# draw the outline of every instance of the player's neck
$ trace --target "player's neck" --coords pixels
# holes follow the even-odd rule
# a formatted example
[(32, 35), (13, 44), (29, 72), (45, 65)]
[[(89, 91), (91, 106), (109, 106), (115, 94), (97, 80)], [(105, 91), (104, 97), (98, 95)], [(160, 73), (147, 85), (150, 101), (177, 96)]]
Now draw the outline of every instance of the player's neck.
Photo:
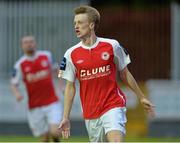
[(83, 45), (90, 47), (91, 46), (96, 42), (97, 38), (97, 37), (94, 33), (90, 35), (85, 37), (86, 38), (81, 39)]
[(29, 57), (33, 57), (35, 55), (35, 51), (31, 52), (26, 52), (25, 54)]

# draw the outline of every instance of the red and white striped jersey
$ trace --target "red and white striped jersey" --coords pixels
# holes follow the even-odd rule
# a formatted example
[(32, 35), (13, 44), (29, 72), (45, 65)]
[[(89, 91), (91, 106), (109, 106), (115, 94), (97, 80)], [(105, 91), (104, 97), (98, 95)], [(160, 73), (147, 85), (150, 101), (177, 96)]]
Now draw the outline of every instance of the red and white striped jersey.
[(50, 104), (57, 101), (58, 99), (56, 95), (53, 83), (52, 76), (52, 64), (51, 53), (48, 51), (36, 51), (35, 55), (31, 57), (26, 55), (22, 56), (15, 64), (14, 69), (13, 76), (11, 80), (11, 83), (14, 84), (18, 84), (21, 79), (23, 80), (26, 88), (27, 89), (28, 99), (29, 108), (31, 109), (33, 108), (42, 106)]
[[(112, 39), (100, 38), (98, 37), (95, 44), (90, 47), (84, 46), (81, 42), (67, 50), (61, 63), (60, 68), (62, 73), (61, 77), (69, 81), (74, 82), (76, 78), (79, 80), (80, 86), (80, 95), (82, 106), (83, 111), (83, 115), (85, 119), (94, 119), (100, 117), (104, 113), (109, 110), (116, 107), (124, 107), (126, 103), (126, 99), (124, 95), (118, 86), (116, 79), (116, 70), (122, 70), (130, 63), (130, 59), (128, 54), (123, 49), (117, 41)], [(118, 61), (116, 64), (115, 60)]]

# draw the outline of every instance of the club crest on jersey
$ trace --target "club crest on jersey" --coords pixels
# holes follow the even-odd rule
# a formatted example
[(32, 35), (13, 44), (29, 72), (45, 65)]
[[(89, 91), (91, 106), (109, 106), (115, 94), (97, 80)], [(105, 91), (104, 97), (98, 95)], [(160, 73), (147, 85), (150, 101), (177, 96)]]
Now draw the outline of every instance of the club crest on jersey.
[(47, 67), (48, 66), (48, 62), (45, 60), (44, 59), (41, 63), (42, 67)]
[(101, 54), (101, 58), (104, 60), (108, 60), (110, 58), (110, 54), (108, 52), (104, 52)]
[(25, 68), (25, 72), (29, 72), (30, 71), (30, 67), (28, 66), (26, 67)]

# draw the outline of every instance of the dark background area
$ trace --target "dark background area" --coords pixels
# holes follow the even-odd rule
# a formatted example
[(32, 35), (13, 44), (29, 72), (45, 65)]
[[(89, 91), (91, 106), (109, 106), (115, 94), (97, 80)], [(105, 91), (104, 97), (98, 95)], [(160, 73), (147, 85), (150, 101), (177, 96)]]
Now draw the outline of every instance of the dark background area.
[(129, 66), (130, 71), (131, 71), (138, 81), (145, 81), (149, 79), (170, 79), (170, 58), (171, 60), (170, 45), (170, 0), (162, 0), (158, 1), (152, 0), (144, 1), (146, 0), (129, 0), (125, 1), (119, 0), (104, 1), (92, 0), (91, 5), (95, 7), (100, 11), (101, 15), (101, 20), (100, 27), (98, 30), (98, 36), (103, 37), (112, 38), (118, 40), (123, 47), (127, 49), (130, 55), (132, 63)]
[(141, 7), (141, 6), (145, 7), (144, 6), (148, 7), (151, 6), (155, 6), (170, 5), (171, 2), (175, 2), (180, 3), (180, 0), (109, 0), (105, 1), (101, 0), (91, 0), (91, 5), (95, 7), (98, 6), (107, 6), (112, 5), (110, 6), (114, 5), (113, 6), (122, 5)]

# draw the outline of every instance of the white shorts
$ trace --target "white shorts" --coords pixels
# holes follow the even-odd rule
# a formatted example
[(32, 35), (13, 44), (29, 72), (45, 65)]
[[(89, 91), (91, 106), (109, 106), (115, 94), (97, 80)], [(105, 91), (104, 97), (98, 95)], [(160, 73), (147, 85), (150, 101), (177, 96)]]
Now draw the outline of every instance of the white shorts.
[(107, 142), (106, 136), (107, 132), (114, 130), (118, 130), (119, 131), (123, 134), (126, 134), (125, 125), (126, 121), (127, 123), (126, 114), (126, 109), (125, 107), (123, 108), (117, 107), (110, 110), (105, 113), (99, 118), (97, 119), (85, 120), (86, 127), (89, 135), (89, 138), (90, 142)]
[(62, 118), (62, 104), (61, 106), (60, 102), (56, 102), (46, 106), (38, 107), (28, 111), (28, 119), (29, 125), (31, 129), (34, 136), (38, 136), (43, 135), (43, 134), (48, 132), (49, 128), (49, 125), (54, 124), (59, 124)]

